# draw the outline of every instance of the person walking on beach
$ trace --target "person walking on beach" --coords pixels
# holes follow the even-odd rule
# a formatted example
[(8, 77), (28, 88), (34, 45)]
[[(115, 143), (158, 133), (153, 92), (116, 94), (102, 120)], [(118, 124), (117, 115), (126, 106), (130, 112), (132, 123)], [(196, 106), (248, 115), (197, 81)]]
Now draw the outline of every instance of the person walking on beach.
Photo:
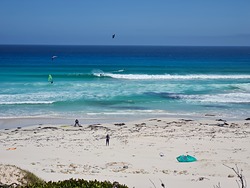
[(106, 146), (109, 146), (109, 141), (110, 137), (108, 133), (106, 136)]
[(74, 125), (76, 128), (77, 124), (80, 128), (79, 120), (77, 118), (75, 121), (75, 125)]

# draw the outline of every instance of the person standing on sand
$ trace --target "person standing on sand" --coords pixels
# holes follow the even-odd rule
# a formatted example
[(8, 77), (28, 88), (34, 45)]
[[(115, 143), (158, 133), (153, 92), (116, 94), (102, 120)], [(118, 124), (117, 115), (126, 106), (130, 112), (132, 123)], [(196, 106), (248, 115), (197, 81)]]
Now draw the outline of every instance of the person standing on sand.
[(74, 125), (76, 128), (77, 124), (80, 128), (79, 120), (77, 118), (75, 121), (75, 125)]
[(109, 141), (110, 137), (108, 133), (106, 136), (106, 146), (109, 146)]

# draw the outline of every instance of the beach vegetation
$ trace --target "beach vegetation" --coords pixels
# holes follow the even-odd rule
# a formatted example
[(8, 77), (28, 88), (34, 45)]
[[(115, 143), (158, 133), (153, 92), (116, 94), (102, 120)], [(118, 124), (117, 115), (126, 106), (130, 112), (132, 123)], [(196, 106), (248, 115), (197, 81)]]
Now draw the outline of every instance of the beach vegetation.
[(92, 180), (76, 179), (72, 179), (54, 182), (52, 181), (47, 182), (41, 179), (31, 172), (22, 169), (14, 165), (0, 165), (1, 177), (6, 180), (2, 182), (0, 182), (0, 188), (128, 188), (126, 185), (122, 185), (117, 182), (112, 182), (106, 181), (100, 182), (102, 181)]
[(41, 183), (45, 182), (34, 174), (26, 170), (20, 169), (23, 173), (24, 175), (22, 179), (26, 181), (22, 181), (21, 179), (20, 183), (21, 181), (24, 185), (27, 181), (27, 184), (40, 183)]
[(2, 179), (3, 182), (0, 182), (0, 187), (16, 187), (25, 186), (25, 185), (39, 182), (43, 182), (43, 180), (37, 177), (37, 176), (30, 172), (26, 170), (24, 170), (14, 165), (0, 165), (0, 171), (1, 171), (0, 175)]
[(234, 167), (230, 167), (224, 164), (223, 165), (225, 166), (232, 170), (233, 170), (236, 175), (238, 179), (239, 180), (236, 180), (237, 183), (239, 188), (245, 188), (247, 187), (247, 183), (245, 177), (243, 176), (243, 172), (242, 168), (240, 171), (237, 165), (236, 164), (234, 169)]
[[(238, 179), (236, 180), (238, 187), (239, 188), (245, 188), (247, 187), (247, 183), (245, 177), (243, 176), (243, 172), (242, 168), (240, 171), (236, 163), (235, 168), (233, 167), (228, 166), (224, 164), (223, 165), (232, 170), (233, 170), (233, 171), (236, 175)], [(219, 181), (218, 185), (214, 185), (214, 188), (221, 188), (220, 182)], [(234, 177), (233, 175), (229, 175), (228, 177)]]
[(129, 188), (125, 185), (122, 185), (117, 182), (114, 182), (112, 183), (108, 181), (103, 181), (103, 182), (95, 180), (92, 181), (92, 180), (76, 179), (70, 179), (68, 180), (61, 181), (55, 182), (51, 181), (47, 182), (39, 182), (33, 183), (23, 187), (28, 188), (70, 188), (68, 187), (73, 188)]

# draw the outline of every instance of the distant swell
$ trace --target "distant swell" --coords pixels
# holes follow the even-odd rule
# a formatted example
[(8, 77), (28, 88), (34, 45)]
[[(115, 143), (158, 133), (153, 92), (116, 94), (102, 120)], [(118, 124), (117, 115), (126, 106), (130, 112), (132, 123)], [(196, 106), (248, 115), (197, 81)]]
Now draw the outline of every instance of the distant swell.
[(172, 75), (168, 74), (162, 75), (157, 75), (139, 74), (120, 74), (104, 73), (104, 75), (102, 76), (110, 77), (118, 79), (122, 79), (141, 80), (199, 80), (197, 79), (202, 80), (212, 79), (216, 80), (221, 79), (250, 79), (250, 75), (210, 75), (200, 74), (194, 75), (196, 74), (188, 75)]

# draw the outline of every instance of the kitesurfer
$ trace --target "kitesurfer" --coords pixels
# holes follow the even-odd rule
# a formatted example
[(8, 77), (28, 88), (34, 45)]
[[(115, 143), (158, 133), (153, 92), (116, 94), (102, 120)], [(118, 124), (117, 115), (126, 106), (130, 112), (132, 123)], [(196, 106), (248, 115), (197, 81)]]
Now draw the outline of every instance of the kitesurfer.
[(53, 83), (53, 79), (51, 75), (48, 76), (48, 80), (52, 85)]

